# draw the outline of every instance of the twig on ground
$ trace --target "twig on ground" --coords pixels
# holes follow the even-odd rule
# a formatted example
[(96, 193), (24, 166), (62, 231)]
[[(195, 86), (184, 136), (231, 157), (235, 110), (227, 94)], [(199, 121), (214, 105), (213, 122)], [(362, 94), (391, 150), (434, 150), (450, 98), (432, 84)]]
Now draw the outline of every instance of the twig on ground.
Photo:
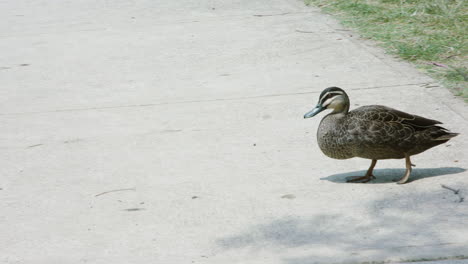
[(44, 145), (41, 143), (39, 144), (31, 145), (26, 148), (32, 148)]
[(123, 211), (133, 212), (134, 211), (141, 211), (146, 209), (144, 208), (130, 208), (126, 209), (123, 209)]
[(120, 189), (112, 190), (100, 193), (94, 196), (96, 197), (106, 194), (114, 192), (125, 191), (134, 191), (137, 189), (133, 188), (127, 188), (123, 189)]
[(436, 67), (448, 68), (450, 67), (446, 65), (441, 63), (430, 61), (432, 62), (423, 62), (424, 64), (438, 66)]
[(289, 12), (284, 12), (286, 13), (272, 14), (255, 14), (252, 16), (259, 17), (274, 16), (278, 16), (290, 14)]
[(460, 203), (464, 201), (464, 197), (460, 194), (460, 189), (456, 190), (456, 189), (450, 187), (443, 184), (441, 184), (441, 187), (448, 190), (452, 191), (453, 193), (459, 197), (459, 198), (458, 202)]
[(441, 187), (449, 190), (453, 192), (455, 193), (453, 194), (458, 194), (460, 190), (456, 190), (450, 187), (443, 184), (441, 184)]
[(316, 33), (318, 32), (312, 31), (308, 31), (296, 29), (295, 31), (301, 33)]

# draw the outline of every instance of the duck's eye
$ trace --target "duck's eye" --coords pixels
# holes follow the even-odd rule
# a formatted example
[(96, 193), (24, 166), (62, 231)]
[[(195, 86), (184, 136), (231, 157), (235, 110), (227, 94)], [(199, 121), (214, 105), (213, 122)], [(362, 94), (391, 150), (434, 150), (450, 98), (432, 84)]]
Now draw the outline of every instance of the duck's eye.
[(322, 100), (322, 102), (324, 102), (331, 98), (332, 98), (333, 95), (331, 94), (329, 94), (325, 96)]
[(340, 95), (341, 94), (335, 93), (329, 93), (327, 94), (323, 97), (321, 98), (320, 103), (323, 107), (325, 107), (333, 101), (334, 97), (336, 97)]
[(332, 95), (330, 94), (326, 94), (325, 96), (320, 99), (320, 104), (322, 104), (322, 105), (330, 98), (331, 98)]

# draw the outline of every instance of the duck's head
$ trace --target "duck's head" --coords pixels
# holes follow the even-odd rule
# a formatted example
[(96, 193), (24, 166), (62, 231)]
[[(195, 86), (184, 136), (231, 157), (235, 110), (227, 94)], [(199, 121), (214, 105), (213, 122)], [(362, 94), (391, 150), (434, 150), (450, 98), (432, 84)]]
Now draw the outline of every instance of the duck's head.
[(315, 108), (305, 114), (303, 118), (308, 118), (312, 117), (316, 115), (322, 111), (328, 109), (333, 109), (333, 113), (347, 113), (349, 109), (349, 99), (345, 91), (340, 88), (336, 87), (329, 87), (322, 91), (320, 95), (319, 100)]

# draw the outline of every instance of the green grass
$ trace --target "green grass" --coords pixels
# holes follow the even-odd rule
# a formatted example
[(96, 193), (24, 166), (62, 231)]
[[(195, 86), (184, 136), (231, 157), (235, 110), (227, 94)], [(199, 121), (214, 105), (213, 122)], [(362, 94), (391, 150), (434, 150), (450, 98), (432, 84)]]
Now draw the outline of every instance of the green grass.
[(356, 29), (363, 37), (375, 40), (389, 52), (414, 63), (421, 69), (448, 87), (457, 95), (468, 101), (468, 73), (467, 64), (468, 44), (467, 40), (468, 34), (468, 0), (305, 0), (306, 4), (318, 6), (323, 10), (338, 17), (344, 25)]

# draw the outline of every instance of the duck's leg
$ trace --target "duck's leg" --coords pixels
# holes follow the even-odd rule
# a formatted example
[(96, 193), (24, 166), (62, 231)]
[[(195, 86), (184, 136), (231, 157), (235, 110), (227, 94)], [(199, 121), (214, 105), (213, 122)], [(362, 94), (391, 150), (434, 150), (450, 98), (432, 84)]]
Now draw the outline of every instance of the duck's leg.
[(411, 173), (412, 169), (412, 165), (413, 165), (410, 160), (410, 156), (406, 155), (405, 157), (406, 161), (406, 170), (405, 175), (396, 183), (401, 184), (403, 184), (407, 182)]
[(364, 176), (347, 177), (347, 182), (357, 182), (364, 183), (368, 182), (373, 179), (375, 179), (375, 177), (372, 173), (377, 161), (378, 160), (373, 159), (371, 164), (369, 168)]

